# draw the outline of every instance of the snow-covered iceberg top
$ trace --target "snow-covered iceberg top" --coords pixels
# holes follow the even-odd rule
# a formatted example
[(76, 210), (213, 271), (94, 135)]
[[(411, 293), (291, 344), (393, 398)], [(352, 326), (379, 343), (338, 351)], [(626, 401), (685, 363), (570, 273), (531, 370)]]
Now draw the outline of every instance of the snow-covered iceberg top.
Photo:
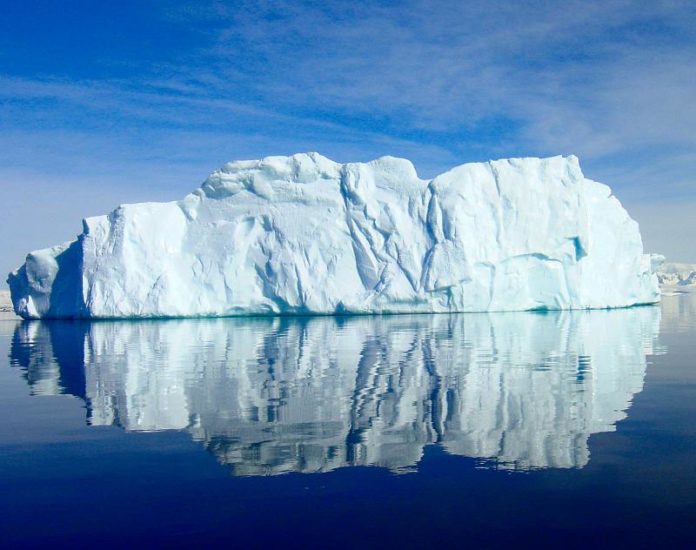
[(82, 234), (73, 242), (28, 254), (25, 264), (8, 277), (15, 311), (25, 318), (68, 317), (116, 318), (245, 315), (249, 314), (446, 312), (623, 307), (660, 301), (655, 269), (658, 259), (644, 254), (639, 229), (607, 186), (584, 178), (576, 157), (528, 158), (464, 164), (430, 180), (421, 180), (410, 161), (387, 156), (368, 163), (339, 164), (315, 153), (230, 163), (210, 175), (201, 187), (178, 202), (123, 205), (107, 215), (84, 219)]

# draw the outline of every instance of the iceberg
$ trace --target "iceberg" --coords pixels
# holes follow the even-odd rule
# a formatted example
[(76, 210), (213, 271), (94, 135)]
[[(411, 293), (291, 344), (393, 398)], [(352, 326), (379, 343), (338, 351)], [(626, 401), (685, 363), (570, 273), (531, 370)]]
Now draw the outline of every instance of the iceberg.
[(661, 258), (644, 254), (639, 228), (607, 186), (585, 178), (576, 157), (510, 159), (461, 165), (430, 180), (420, 179), (411, 161), (386, 156), (367, 163), (339, 164), (316, 153), (231, 162), (209, 176), (200, 188), (176, 202), (121, 205), (109, 214), (83, 220), (83, 232), (72, 242), (28, 254), (25, 264), (8, 276), (15, 313), (25, 318), (88, 318), (197, 317), (269, 314), (360, 314), (584, 309), (625, 307), (659, 302), (660, 295), (656, 272)]
[(668, 262), (661, 265), (657, 273), (658, 280), (661, 285), (673, 287), (696, 287), (696, 264)]

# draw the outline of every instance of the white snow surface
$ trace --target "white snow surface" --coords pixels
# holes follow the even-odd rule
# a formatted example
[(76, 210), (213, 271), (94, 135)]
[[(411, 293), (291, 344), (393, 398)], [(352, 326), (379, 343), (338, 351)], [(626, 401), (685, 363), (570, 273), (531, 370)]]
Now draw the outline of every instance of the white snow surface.
[(668, 262), (661, 265), (657, 273), (658, 280), (660, 284), (666, 286), (689, 287), (696, 287), (696, 264)]
[(644, 254), (638, 227), (606, 185), (584, 178), (576, 157), (510, 159), (461, 165), (430, 180), (420, 179), (410, 161), (386, 156), (367, 163), (339, 164), (316, 153), (229, 163), (210, 175), (201, 187), (178, 202), (122, 205), (109, 214), (83, 220), (83, 233), (73, 242), (28, 254), (25, 264), (8, 276), (15, 311), (24, 318), (88, 317), (101, 318), (217, 316), (260, 314), (310, 314), (490, 311), (624, 307), (660, 301), (656, 270), (661, 258)]

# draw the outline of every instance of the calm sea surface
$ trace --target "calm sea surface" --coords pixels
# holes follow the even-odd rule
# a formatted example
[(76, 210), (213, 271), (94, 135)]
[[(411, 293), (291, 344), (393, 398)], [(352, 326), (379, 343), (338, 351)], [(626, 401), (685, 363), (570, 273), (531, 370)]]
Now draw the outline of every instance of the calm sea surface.
[(661, 306), (625, 310), (584, 312), (106, 322), (0, 322), (0, 542), (5, 546), (57, 545), (96, 546), (236, 543), (241, 547), (420, 547), (429, 545), (486, 546), (552, 544), (567, 547), (696, 545), (696, 292), (665, 296)]

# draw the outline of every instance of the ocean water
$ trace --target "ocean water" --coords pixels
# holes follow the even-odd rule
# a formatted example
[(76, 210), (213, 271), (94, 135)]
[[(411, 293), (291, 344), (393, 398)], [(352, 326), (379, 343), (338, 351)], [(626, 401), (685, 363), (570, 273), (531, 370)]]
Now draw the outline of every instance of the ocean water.
[(0, 322), (0, 541), (3, 546), (92, 545), (96, 546), (225, 544), (243, 547), (416, 547), (444, 545), (485, 547), (541, 545), (639, 547), (696, 545), (696, 293), (672, 293), (658, 306), (609, 311), (363, 317), (275, 318), (110, 322)]

